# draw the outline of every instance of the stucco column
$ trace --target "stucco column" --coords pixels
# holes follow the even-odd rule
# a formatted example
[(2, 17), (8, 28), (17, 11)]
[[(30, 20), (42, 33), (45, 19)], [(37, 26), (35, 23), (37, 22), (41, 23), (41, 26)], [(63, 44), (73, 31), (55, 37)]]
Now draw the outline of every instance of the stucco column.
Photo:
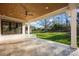
[(22, 28), (22, 34), (25, 35), (26, 34), (25, 30), (26, 26), (25, 23), (23, 23)]
[(30, 37), (30, 31), (31, 33), (30, 29), (31, 31), (30, 26), (30, 22), (27, 23), (28, 29), (28, 37)]
[(28, 33), (28, 37), (30, 37), (31, 31), (31, 29), (30, 22), (27, 23), (28, 31), (27, 29)]
[(70, 11), (71, 21), (70, 19), (71, 27), (71, 47), (76, 48), (77, 48), (77, 23), (76, 19), (77, 21), (77, 16), (76, 5), (72, 3), (69, 4), (69, 11), (70, 9), (69, 13)]

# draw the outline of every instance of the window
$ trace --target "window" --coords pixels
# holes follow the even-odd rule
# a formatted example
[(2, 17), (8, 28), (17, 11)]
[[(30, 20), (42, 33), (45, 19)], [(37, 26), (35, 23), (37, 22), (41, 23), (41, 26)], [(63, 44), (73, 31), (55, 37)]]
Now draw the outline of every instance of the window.
[(3, 19), (1, 21), (1, 32), (3, 35), (14, 34), (21, 34), (22, 32), (22, 23), (17, 23), (12, 21), (8, 21)]

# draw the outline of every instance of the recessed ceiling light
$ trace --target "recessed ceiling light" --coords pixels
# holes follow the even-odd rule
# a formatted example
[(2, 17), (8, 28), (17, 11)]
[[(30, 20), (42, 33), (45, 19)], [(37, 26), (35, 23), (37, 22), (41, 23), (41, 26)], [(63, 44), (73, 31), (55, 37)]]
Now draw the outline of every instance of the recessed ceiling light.
[(48, 9), (48, 7), (45, 7), (45, 9)]

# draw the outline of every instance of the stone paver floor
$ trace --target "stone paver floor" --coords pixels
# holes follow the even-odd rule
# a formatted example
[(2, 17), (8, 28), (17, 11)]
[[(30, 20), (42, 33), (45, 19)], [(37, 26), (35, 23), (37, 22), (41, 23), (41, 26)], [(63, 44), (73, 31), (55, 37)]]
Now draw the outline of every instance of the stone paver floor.
[(75, 56), (79, 55), (79, 51), (78, 53), (79, 49), (74, 49), (69, 46), (70, 45), (65, 45), (63, 44), (50, 41), (48, 41), (41, 39), (37, 38), (33, 38), (29, 39), (30, 38), (26, 39), (16, 42), (18, 41), (14, 42), (10, 42), (6, 43), (7, 42), (1, 43), (0, 44), (0, 56), (62, 56), (75, 55), (73, 56), (77, 55)]

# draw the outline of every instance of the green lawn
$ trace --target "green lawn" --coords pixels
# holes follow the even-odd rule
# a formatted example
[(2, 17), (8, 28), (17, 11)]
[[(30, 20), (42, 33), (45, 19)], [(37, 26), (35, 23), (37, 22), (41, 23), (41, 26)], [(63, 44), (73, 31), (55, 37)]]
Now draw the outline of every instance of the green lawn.
[(49, 32), (45, 33), (34, 33), (36, 34), (38, 38), (40, 38), (53, 41), (62, 43), (67, 44), (69, 45), (70, 43), (70, 35), (67, 34), (69, 33), (63, 32)]
[[(71, 44), (70, 40), (71, 41), (70, 33), (69, 35), (67, 32), (48, 32), (46, 33), (34, 33), (36, 34), (38, 38), (40, 38), (53, 41), (65, 44), (70, 45)], [(79, 34), (77, 38), (77, 44), (79, 48)]]

